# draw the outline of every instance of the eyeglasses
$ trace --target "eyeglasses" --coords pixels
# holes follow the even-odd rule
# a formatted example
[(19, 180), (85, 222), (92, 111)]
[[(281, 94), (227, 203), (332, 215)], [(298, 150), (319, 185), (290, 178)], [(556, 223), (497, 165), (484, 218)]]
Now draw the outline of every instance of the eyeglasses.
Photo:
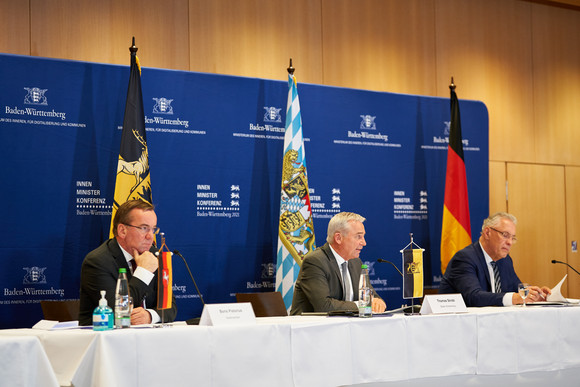
[(516, 243), (517, 241), (517, 239), (515, 235), (511, 235), (509, 232), (501, 231), (498, 230), (492, 227), (488, 227), (491, 229), (497, 232), (506, 240), (511, 239), (512, 243)]
[(154, 233), (153, 234), (153, 235), (157, 235), (159, 233), (160, 229), (161, 228), (156, 227), (142, 226), (136, 226), (128, 224), (123, 224), (126, 226), (132, 227), (138, 229), (142, 235), (146, 235), (150, 232)]

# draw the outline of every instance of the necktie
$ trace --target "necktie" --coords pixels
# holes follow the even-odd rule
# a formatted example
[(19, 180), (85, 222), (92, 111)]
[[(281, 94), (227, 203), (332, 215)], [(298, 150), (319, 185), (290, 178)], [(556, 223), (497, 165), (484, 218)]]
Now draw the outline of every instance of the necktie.
[(501, 280), (499, 272), (499, 270), (495, 261), (492, 261), (491, 264), (493, 269), (494, 275), (495, 289), (495, 293), (501, 293)]
[(137, 267), (136, 261), (133, 259), (131, 259), (130, 262), (132, 269), (132, 274), (134, 273)]
[(347, 301), (351, 301), (352, 299), (352, 284), (349, 276), (347, 270), (347, 262), (343, 262), (341, 266), (342, 268), (342, 277), (344, 289), (344, 300)]

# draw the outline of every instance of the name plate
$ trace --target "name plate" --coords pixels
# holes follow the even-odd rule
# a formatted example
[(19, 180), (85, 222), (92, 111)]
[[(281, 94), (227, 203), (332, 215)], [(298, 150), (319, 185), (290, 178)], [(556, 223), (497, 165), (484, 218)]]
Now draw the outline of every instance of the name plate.
[(256, 324), (256, 318), (251, 303), (231, 303), (225, 304), (206, 304), (203, 310), (199, 325), (212, 326), (237, 325), (251, 325)]
[(467, 309), (461, 294), (448, 294), (426, 295), (420, 310), (420, 314), (435, 314), (458, 313), (466, 313)]

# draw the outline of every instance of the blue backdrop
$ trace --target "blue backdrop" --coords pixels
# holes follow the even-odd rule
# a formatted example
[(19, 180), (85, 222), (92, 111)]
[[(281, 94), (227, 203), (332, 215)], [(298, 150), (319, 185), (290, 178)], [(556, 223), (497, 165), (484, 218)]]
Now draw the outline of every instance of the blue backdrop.
[[(29, 327), (42, 318), (40, 300), (78, 299), (81, 262), (86, 254), (107, 239), (129, 72), (129, 67), (0, 54), (0, 171), (3, 187), (0, 192), (4, 215), (0, 218), (0, 328)], [(284, 127), (287, 94), (286, 69), (281, 69), (279, 81), (157, 69), (142, 68), (142, 81), (153, 198), (160, 226), (170, 249), (179, 250), (187, 259), (206, 303), (234, 302), (236, 292), (274, 291)], [(425, 251), (425, 286), (437, 286), (441, 277), (439, 251), (450, 113), (449, 99), (356, 90), (298, 83), (317, 246), (324, 244), (329, 217), (340, 211), (354, 211), (366, 217), (367, 245), (360, 257), (370, 264), (371, 281), (391, 309), (402, 305), (402, 278), (391, 266), (375, 263), (379, 257), (402, 265), (399, 250), (409, 243), (409, 232)], [(460, 100), (465, 155), (473, 236), (477, 238), (482, 220), (488, 215), (488, 114), (482, 102)], [(179, 308), (178, 319), (182, 320), (201, 315), (202, 306), (181, 259), (174, 257), (174, 290)]]

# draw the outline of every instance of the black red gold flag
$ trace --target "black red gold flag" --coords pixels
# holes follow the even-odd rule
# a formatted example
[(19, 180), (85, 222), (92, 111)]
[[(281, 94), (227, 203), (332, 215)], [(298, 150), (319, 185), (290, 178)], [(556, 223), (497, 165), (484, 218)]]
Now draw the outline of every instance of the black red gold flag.
[(468, 194), (465, 167), (460, 118), (459, 103), (452, 79), (451, 90), (451, 116), (447, 162), (441, 241), (441, 272), (444, 273), (449, 262), (455, 253), (471, 243), (471, 233)]

